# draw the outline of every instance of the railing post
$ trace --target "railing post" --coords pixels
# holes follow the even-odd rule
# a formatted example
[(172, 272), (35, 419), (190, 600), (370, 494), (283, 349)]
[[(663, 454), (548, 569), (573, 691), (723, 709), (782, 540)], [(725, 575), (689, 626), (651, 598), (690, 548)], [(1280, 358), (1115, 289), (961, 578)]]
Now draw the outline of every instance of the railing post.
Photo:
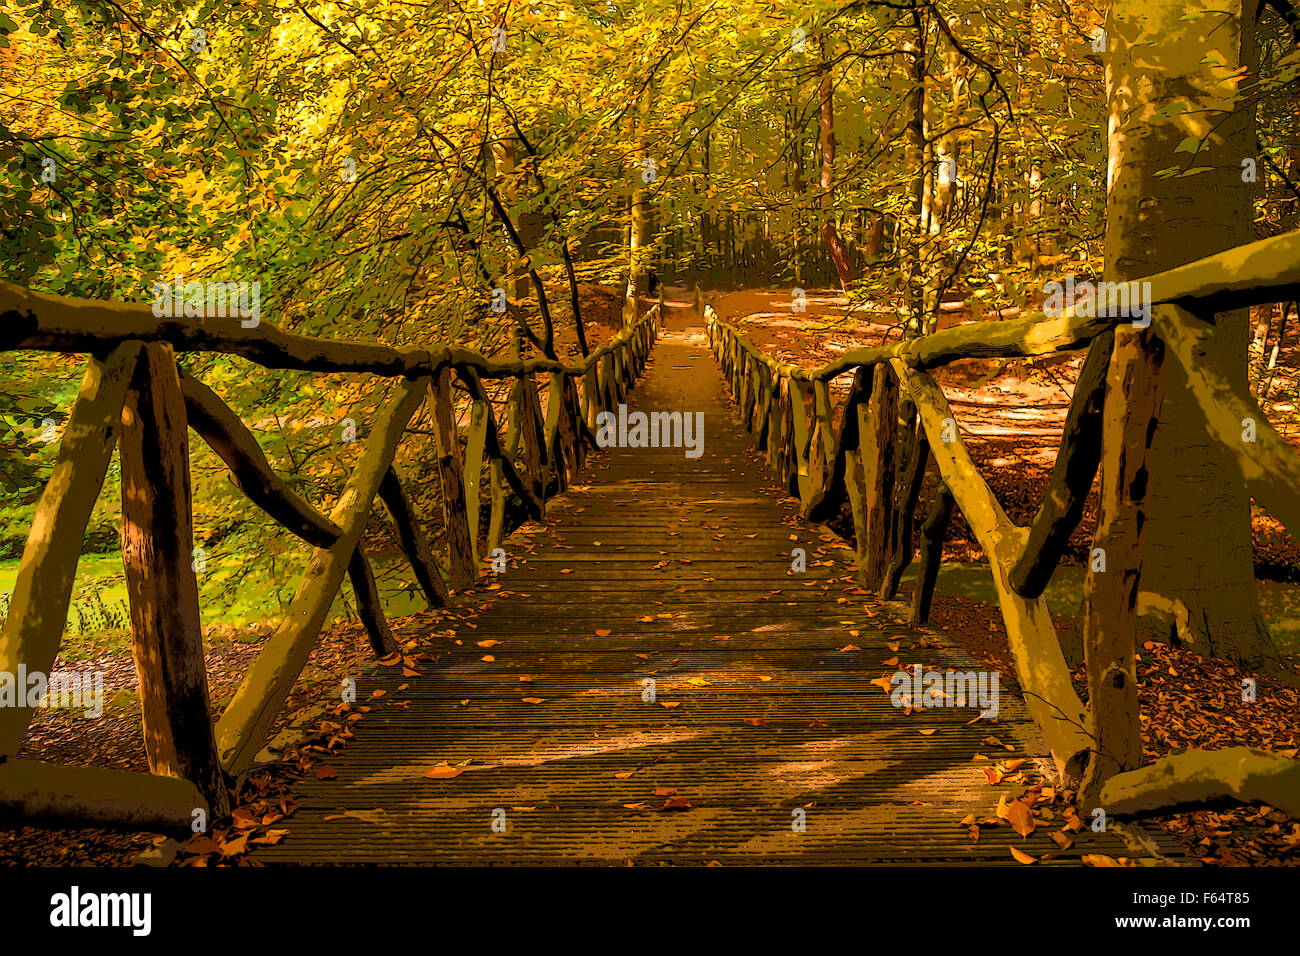
[(466, 520), (468, 528), (471, 556), (476, 576), (481, 557), (478, 544), (479, 538), (481, 495), (481, 483), (489, 414), (488, 402), (482, 399), (475, 399), (471, 405), (464, 465), (466, 505)]
[(865, 532), (858, 544), (860, 572), (867, 587), (874, 590), (879, 588), (884, 575), (892, 528), (895, 452), (899, 387), (897, 376), (885, 363), (875, 365), (872, 392), (864, 420), (860, 419), (860, 454), (863, 471)]
[(452, 403), (451, 367), (444, 367), (434, 375), (430, 394), (433, 406), (435, 429), (439, 453), (438, 466), (443, 491), (442, 500), (444, 526), (446, 530), (451, 584), (457, 590), (463, 590), (472, 585), (477, 575), (477, 567), (473, 557), (472, 533), (468, 522), (464, 473)]
[(229, 811), (229, 796), (217, 756), (210, 710), (193, 543), (188, 441), (185, 407), (174, 355), (169, 344), (148, 344), (141, 353), (123, 406), (120, 448), (122, 509), (121, 544), (132, 626), (132, 645), (139, 685), (145, 749), (151, 771), (157, 775), (182, 777), (194, 783), (205, 797), (214, 816), (224, 816)]
[(545, 505), (546, 489), (545, 468), (548, 460), (545, 442), (544, 425), (541, 421), (540, 406), (535, 383), (532, 375), (523, 375), (520, 380), (519, 431), (517, 439), (521, 446), (525, 479), (536, 497)]
[(557, 494), (563, 492), (567, 487), (572, 468), (570, 458), (572, 430), (567, 424), (566, 405), (564, 389), (564, 373), (554, 372), (549, 376), (547, 415), (545, 431), (545, 441), (550, 453), (551, 470), (555, 477)]

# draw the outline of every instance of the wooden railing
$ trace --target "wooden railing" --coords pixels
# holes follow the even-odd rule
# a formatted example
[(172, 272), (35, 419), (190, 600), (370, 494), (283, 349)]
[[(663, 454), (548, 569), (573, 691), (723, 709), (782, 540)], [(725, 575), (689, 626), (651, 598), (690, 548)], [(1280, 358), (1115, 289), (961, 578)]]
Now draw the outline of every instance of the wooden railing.
[[(300, 336), (265, 323), (246, 329), (238, 319), (159, 319), (148, 306), (61, 298), (0, 283), (0, 348), (91, 353), (49, 480), (37, 505), (0, 641), (0, 674), (49, 674), (60, 646), (83, 536), (117, 444), (121, 460), (122, 545), (150, 774), (65, 766), (14, 758), (31, 719), (30, 706), (0, 707), (0, 811), (25, 819), (154, 827), (189, 826), (197, 810), (218, 818), (229, 809), (228, 786), (253, 764), (317, 640), (346, 574), (376, 655), (397, 651), (361, 541), (376, 496), (385, 504), (399, 543), (430, 606), (446, 605), (450, 588), (466, 589), (502, 539), (511, 491), (533, 518), (543, 516), (546, 499), (564, 490), (583, 467), (598, 413), (617, 408), (643, 371), (661, 325), (662, 302), (576, 365), (548, 357), (500, 361), (463, 348), (409, 349)], [(316, 550), (281, 623), (268, 639), (214, 727), (211, 723), (197, 584), (192, 567), (192, 527), (187, 430), (191, 428), (213, 448), (248, 498)], [(206, 351), (242, 356), (266, 367), (367, 374), (396, 379), (374, 420), (351, 474), (328, 516), (319, 512), (272, 470), (251, 431), (211, 389), (176, 366), (176, 351)], [(393, 461), (410, 421), (423, 406), (429, 410), (437, 449), (448, 582), (443, 576)], [(485, 380), (510, 380), (507, 428), (499, 425)], [(464, 447), (455, 420), (453, 378), (470, 397)], [(537, 375), (546, 375), (546, 411), (538, 394)], [(487, 534), (479, 534), (486, 497)]]
[[(912, 521), (928, 459), (936, 463), (942, 480), (921, 534), (922, 562), (913, 594), (912, 623), (925, 623), (934, 589), (946, 525), (954, 505), (960, 508), (989, 561), (1020, 685), (1065, 782), (1080, 784), (1092, 753), (1142, 753), (1137, 734), (1136, 680), (1116, 681), (1106, 668), (1117, 658), (1133, 662), (1133, 632), (1106, 635), (1114, 645), (1085, 655), (1093, 707), (1085, 707), (1076, 693), (1043, 593), (1079, 520), (1103, 452), (1102, 402), (1115, 334), (1133, 320), (1070, 308), (1058, 316), (1033, 315), (1020, 320), (962, 325), (919, 337), (850, 351), (818, 368), (805, 369), (769, 358), (700, 300), (709, 340), (744, 421), (772, 469), (811, 520), (825, 521), (850, 506), (861, 578), (887, 600), (893, 597), (903, 572), (914, 557)], [(1300, 287), (1300, 235), (1293, 233), (1233, 249), (1145, 279), (1150, 285), (1154, 338), (1185, 368), (1212, 435), (1231, 451), (1255, 500), (1300, 537), (1300, 458), (1272, 427), (1250, 394), (1221, 367), (1214, 348), (1214, 312), (1294, 298)], [(970, 457), (947, 399), (930, 371), (962, 358), (1032, 356), (1079, 349), (1092, 345), (1073, 397), (1047, 496), (1029, 528), (1012, 523)], [(1133, 788), (1149, 794), (1159, 774), (1124, 766), (1107, 791), (1113, 813), (1138, 807)], [(1121, 728), (1097, 707), (1102, 688), (1122, 695), (1132, 723)], [(847, 373), (853, 376), (836, 428), (829, 383)], [(1257, 424), (1257, 440), (1248, 446), (1241, 439), (1244, 418)], [(1124, 556), (1112, 556), (1111, 574), (1125, 573)], [(1088, 589), (1102, 576), (1089, 575)]]

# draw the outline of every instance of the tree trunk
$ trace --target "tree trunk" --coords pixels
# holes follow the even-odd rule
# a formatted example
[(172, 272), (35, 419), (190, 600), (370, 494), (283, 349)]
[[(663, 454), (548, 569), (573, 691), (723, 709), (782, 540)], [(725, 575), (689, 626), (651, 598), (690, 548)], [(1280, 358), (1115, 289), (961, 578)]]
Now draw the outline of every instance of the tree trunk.
[(629, 234), (629, 279), (624, 320), (627, 325), (636, 319), (636, 297), (648, 294), (648, 255), (653, 233), (653, 212), (650, 199), (650, 187), (657, 178), (653, 158), (649, 154), (648, 131), (649, 118), (653, 105), (653, 83), (648, 80), (641, 96), (637, 122), (636, 166), (634, 170), (635, 186), (631, 195), (631, 222)]
[(820, 207), (822, 222), (822, 237), (835, 269), (841, 288), (846, 290), (853, 277), (845, 248), (836, 228), (832, 193), (834, 185), (835, 148), (833, 94), (833, 74), (830, 56), (830, 38), (823, 33), (820, 42), (821, 64), (819, 140), (821, 153), (820, 188)]
[[(1196, 20), (1183, 19), (1187, 6), (1172, 0), (1114, 0), (1107, 22), (1108, 44), (1107, 82), (1111, 97), (1106, 256), (1108, 279), (1134, 280), (1251, 240), (1252, 185), (1242, 181), (1241, 159), (1255, 154), (1254, 106), (1243, 105), (1234, 73), (1240, 66), (1253, 70), (1257, 55), (1254, 34), (1255, 0), (1204, 0)], [(1249, 504), (1243, 481), (1226, 449), (1207, 437), (1205, 417), (1189, 390), (1186, 372), (1173, 363), (1166, 369), (1165, 395), (1153, 448), (1156, 468), (1148, 494), (1148, 529), (1145, 559), (1147, 585), (1139, 633), (1175, 643), (1189, 637), (1197, 651), (1252, 667), (1275, 667), (1279, 657), (1261, 618), (1253, 569)], [(1221, 313), (1216, 321), (1220, 360), (1244, 388), (1247, 374), (1248, 309)], [(1156, 173), (1172, 165), (1205, 168), (1194, 176), (1161, 178)], [(1185, 139), (1205, 136), (1197, 155), (1174, 152)], [(1167, 116), (1162, 112), (1179, 103), (1187, 104)]]

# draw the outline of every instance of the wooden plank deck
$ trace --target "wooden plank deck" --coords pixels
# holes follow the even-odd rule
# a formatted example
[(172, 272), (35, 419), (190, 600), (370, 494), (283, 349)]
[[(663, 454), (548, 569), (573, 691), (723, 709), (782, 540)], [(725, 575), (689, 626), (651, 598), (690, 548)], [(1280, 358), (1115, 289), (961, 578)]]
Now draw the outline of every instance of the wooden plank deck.
[[(361, 699), (378, 687), (409, 707), (383, 706), (357, 725), (356, 738), (329, 762), (338, 778), (303, 781), (285, 841), (256, 851), (261, 863), (619, 864), (632, 863), (1012, 863), (1008, 847), (1058, 855), (1051, 864), (1076, 863), (1083, 852), (1140, 857), (1117, 833), (1084, 833), (1062, 854), (1042, 829), (1023, 842), (1010, 828), (985, 829), (977, 845), (959, 821), (969, 813), (991, 817), (1000, 793), (1016, 796), (1022, 786), (990, 787), (982, 771), (995, 757), (1041, 757), (1041, 746), (1018, 698), (1004, 691), (998, 724), (970, 723), (972, 709), (931, 709), (906, 717), (873, 680), (890, 671), (888, 641), (899, 640), (901, 662), (976, 669), (969, 657), (933, 631), (924, 636), (938, 646), (911, 650), (923, 636), (891, 621), (887, 610), (854, 590), (851, 549), (800, 521), (737, 423), (701, 331), (666, 332), (630, 407), (705, 412), (704, 456), (686, 459), (682, 449), (612, 449), (591, 459), (589, 482), (552, 503), (545, 522), (524, 526), (504, 544), (512, 563), (495, 593), (477, 589), (460, 606), (488, 605), (466, 626), (447, 619), (428, 640), (428, 653), (442, 655), (417, 678), (399, 678), (383, 667), (358, 683)], [(467, 765), (454, 780), (427, 780), (425, 771), (441, 761)], [(789, 552), (796, 544), (808, 550), (808, 573), (791, 574)], [(662, 810), (669, 788), (690, 803), (690, 810)], [(991, 732), (1017, 749), (1010, 755), (981, 743)], [(657, 681), (657, 703), (642, 701), (644, 679)], [(792, 829), (795, 809), (805, 809), (806, 831)], [(505, 833), (494, 830), (494, 811), (504, 811)], [(1177, 858), (1177, 846), (1161, 838), (1159, 850)]]

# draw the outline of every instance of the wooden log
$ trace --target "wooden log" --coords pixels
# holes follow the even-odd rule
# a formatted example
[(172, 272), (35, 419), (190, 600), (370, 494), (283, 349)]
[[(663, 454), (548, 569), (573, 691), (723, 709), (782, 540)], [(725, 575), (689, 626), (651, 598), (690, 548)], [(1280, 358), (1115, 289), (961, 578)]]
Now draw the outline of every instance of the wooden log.
[(471, 405), (464, 464), (466, 517), (473, 563), (476, 569), (482, 559), (478, 547), (480, 523), (481, 484), (488, 428), (491, 421), (490, 407), (485, 399), (475, 399)]
[[(829, 520), (841, 512), (846, 497), (855, 491), (854, 482), (848, 481), (850, 461), (856, 464), (859, 460), (860, 409), (869, 401), (873, 379), (872, 368), (863, 367), (856, 370), (841, 418), (839, 433), (831, 437), (828, 453), (829, 468), (823, 491), (814, 494), (813, 506), (809, 510), (809, 520), (822, 522)], [(816, 386), (829, 388), (825, 382), (817, 382)], [(826, 406), (829, 421), (829, 392)], [(824, 433), (831, 435), (829, 425)]]
[[(503, 444), (489, 396), (477, 374), (467, 369), (463, 374), (468, 390), (475, 401), (482, 402), (486, 411), (484, 438), (485, 453), (493, 459), (493, 474), (499, 473), (509, 486), (522, 500), (529, 514), (535, 518), (541, 518), (544, 510), (541, 500), (535, 496), (522, 476), (518, 474), (513, 461), (518, 449), (520, 434), (518, 411), (516, 407), (516, 388), (523, 389), (518, 381), (512, 389), (510, 404), (512, 418), (508, 435)], [(522, 401), (522, 391), (517, 400)]]
[(953, 511), (954, 499), (946, 484), (940, 480), (931, 509), (921, 528), (922, 545), (921, 550), (921, 562), (912, 596), (910, 624), (914, 627), (921, 626), (927, 623), (942, 561), (942, 550), (946, 533)]
[(768, 369), (764, 366), (756, 364), (755, 369), (754, 392), (755, 414), (754, 445), (761, 451), (765, 451), (768, 439), (768, 433), (771, 425), (770, 410), (771, 377)]
[[(330, 547), (342, 531), (300, 496), (273, 470), (252, 433), (226, 404), (204, 384), (181, 370), (180, 377), (189, 424), (226, 464), (236, 485), (256, 504), (292, 533), (316, 547)], [(373, 578), (366, 558), (354, 556), (349, 572), (361, 619), (374, 648), (387, 647), (393, 639), (375, 590), (373, 594)]]
[(171, 346), (154, 343), (144, 347), (124, 402), (119, 443), (122, 509), (121, 547), (132, 627), (132, 647), (139, 687), (145, 751), (152, 774), (185, 778), (196, 785), (218, 817), (229, 812), (229, 795), (216, 754), (193, 553), (192, 502), (185, 404)]
[[(230, 469), (233, 481), (251, 500), (292, 533), (316, 547), (330, 547), (342, 531), (300, 496), (273, 470), (252, 433), (235, 413), (208, 387), (180, 369), (181, 386), (189, 424)], [(368, 579), (373, 583), (368, 562), (355, 556), (349, 570), (361, 618), (374, 648), (386, 647), (393, 640), (375, 591), (373, 597), (366, 591)]]
[(874, 369), (871, 399), (867, 408), (866, 421), (860, 423), (860, 459), (863, 470), (864, 500), (863, 506), (866, 528), (865, 540), (859, 542), (860, 572), (865, 586), (874, 590), (879, 588), (884, 579), (888, 546), (892, 533), (897, 408), (899, 393), (898, 377), (886, 366), (880, 365)]
[(588, 447), (577, 387), (577, 379), (568, 376), (564, 382), (564, 394), (568, 412), (567, 418), (572, 434), (571, 438), (573, 453), (572, 457), (574, 471), (571, 480), (576, 481), (581, 472), (585, 469)]
[(438, 452), (438, 464), (442, 493), (441, 498), (443, 521), (446, 534), (451, 588), (462, 592), (473, 584), (477, 576), (477, 567), (473, 557), (472, 535), (467, 518), (466, 490), (459, 438), (454, 416), (450, 369), (445, 369), (433, 377), (430, 391)]
[(824, 382), (813, 383), (813, 432), (810, 438), (809, 464), (810, 482), (810, 499), (803, 512), (809, 520), (826, 520), (822, 517), (813, 517), (825, 512), (824, 503), (831, 493), (831, 485), (838, 479), (842, 484), (843, 476), (843, 463), (838, 459), (829, 394), (829, 385)]
[(431, 368), (432, 356), (426, 350), (404, 350), (358, 342), (315, 338), (282, 331), (266, 320), (245, 328), (239, 316), (202, 318), (156, 317), (151, 305), (70, 298), (36, 292), (5, 282), (0, 285), (0, 349), (37, 349), (67, 352), (99, 352), (131, 340), (170, 343), (177, 351), (209, 351), (243, 356), (268, 368), (291, 368), (314, 371), (361, 372), (389, 376), (412, 374)]
[(782, 378), (768, 368), (767, 416), (767, 443), (766, 454), (769, 470), (779, 477), (785, 478), (781, 459), (783, 431), (785, 427), (782, 400)]
[(592, 366), (582, 375), (582, 417), (589, 430), (595, 430), (596, 415), (602, 410), (597, 385), (597, 379), (598, 373), (596, 367)]
[(417, 514), (403, 487), (396, 469), (390, 466), (384, 475), (377, 491), (392, 520), (399, 544), (430, 607), (444, 607), (450, 604), (450, 593), (432, 556), (427, 537), (423, 531)]
[(1085, 582), (1081, 625), (1089, 705), (1087, 726), (1094, 743), (1078, 798), (1087, 811), (1097, 806), (1104, 783), (1117, 773), (1138, 768), (1142, 758), (1135, 639), (1138, 596), (1142, 572), (1144, 527), (1147, 521), (1145, 495), (1154, 461), (1151, 452), (1163, 393), (1162, 376), (1164, 345), (1152, 330), (1122, 329), (1115, 332), (1113, 354), (1107, 375), (1102, 444), (1107, 451), (1102, 467), (1099, 515), (1093, 541), (1094, 551)]
[(801, 384), (791, 379), (786, 380), (789, 401), (791, 428), (790, 437), (794, 459), (795, 477), (794, 486), (805, 513), (811, 503), (813, 486), (810, 478), (809, 459), (809, 449), (811, 437), (806, 399)]
[(915, 553), (913, 538), (914, 514), (930, 455), (927, 438), (918, 418), (909, 446), (907, 460), (900, 481), (896, 482), (896, 492), (890, 553), (879, 591), (882, 600), (892, 600), (896, 593), (901, 577), (913, 560)]
[(756, 403), (754, 391), (754, 369), (756, 364), (747, 355), (743, 360), (742, 372), (740, 378), (740, 399), (742, 423), (747, 431), (753, 432), (755, 425), (755, 419)]
[(555, 481), (555, 493), (562, 493), (567, 487), (571, 467), (570, 456), (572, 431), (567, 427), (563, 383), (563, 376), (551, 375), (548, 385), (548, 397), (545, 430), (545, 441), (552, 467), (551, 471)]
[(190, 831), (197, 811), (202, 811), (210, 820), (213, 815), (200, 791), (189, 780), (109, 769), (69, 766), (12, 758), (0, 763), (0, 819), (9, 827), (36, 823), (75, 826), (115, 827), (152, 831)]
[(1102, 788), (1099, 804), (1108, 814), (1123, 817), (1201, 809), (1234, 803), (1254, 803), (1276, 808), (1295, 818), (1300, 817), (1300, 761), (1253, 748), (1232, 747), (1214, 751), (1190, 750), (1166, 756), (1147, 766), (1114, 775)]
[(344, 533), (330, 549), (317, 549), (282, 622), (249, 669), (217, 726), (218, 752), (227, 773), (236, 777), (251, 765), (300, 671), (306, 662), (368, 520), (376, 491), (389, 469), (405, 427), (422, 402), (429, 385), (428, 377), (400, 383), (393, 399), (381, 411), (361, 457), (329, 517)]
[(794, 447), (792, 406), (788, 379), (783, 378), (778, 382), (777, 395), (777, 404), (776, 473), (789, 494), (793, 497), (799, 498), (798, 472), (796, 454)]
[(1071, 535), (1081, 519), (1101, 459), (1102, 414), (1104, 403), (1106, 370), (1109, 366), (1114, 337), (1112, 330), (1097, 337), (1092, 343), (1075, 387), (1046, 495), (1032, 523), (1024, 553), (1011, 571), (1010, 578), (1013, 589), (1024, 597), (1033, 598), (1042, 594), (1060, 561)]
[(602, 411), (616, 411), (619, 403), (619, 397), (614, 372), (612, 355), (606, 354), (602, 359), (600, 365), (600, 384), (602, 392)]
[(544, 427), (536, 388), (532, 378), (523, 380), (520, 401), (521, 413), (519, 435), (524, 472), (523, 476), (533, 498), (544, 503), (546, 492), (546, 466), (549, 459), (547, 450)]
[(329, 547), (339, 536), (341, 530), (294, 491), (273, 469), (252, 433), (237, 415), (206, 385), (182, 370), (180, 376), (188, 423), (228, 467), (235, 485), (251, 500), (292, 533), (317, 547)]
[[(178, 352), (210, 352), (242, 356), (267, 368), (330, 372), (366, 373), (390, 377), (424, 376), (449, 366), (474, 369), (483, 378), (506, 378), (521, 374), (556, 371), (582, 375), (586, 363), (568, 364), (552, 358), (517, 360), (488, 359), (477, 352), (452, 345), (434, 350), (394, 348), (370, 343), (312, 337), (286, 332), (264, 319), (246, 327), (239, 316), (196, 318), (154, 316), (152, 305), (71, 298), (37, 292), (0, 280), (0, 351), (27, 349), (47, 351), (104, 353), (128, 341), (169, 343)], [(585, 362), (596, 360), (627, 340), (636, 330), (630, 327), (592, 353)]]
[(372, 648), (377, 658), (383, 658), (399, 651), (399, 645), (387, 621), (370, 562), (363, 548), (359, 544), (354, 551), (347, 570), (357, 602), (358, 614), (369, 637)]
[[(1077, 350), (1105, 331), (1131, 322), (1130, 317), (1077, 315), (1073, 305), (1056, 317), (1033, 313), (1020, 320), (954, 326), (926, 336), (882, 347), (850, 350), (820, 368), (806, 373), (811, 378), (833, 378), (856, 366), (888, 358), (902, 358), (911, 369), (931, 369), (962, 358), (1030, 356)], [(1300, 235), (1292, 233), (1242, 245), (1143, 279), (1150, 284), (1150, 306), (1181, 306), (1202, 314), (1295, 299), (1300, 288)]]
[(493, 458), (490, 465), (490, 504), (489, 523), (486, 546), (486, 557), (490, 560), (495, 552), (500, 546), (503, 536), (507, 499), (504, 475), (504, 458)]
[[(29, 672), (49, 675), (63, 632), (86, 526), (102, 487), (118, 433), (124, 399), (142, 346), (135, 342), (116, 347), (103, 362), (91, 356), (59, 448), (56, 462), (37, 505), (19, 567), (0, 642), (0, 673), (16, 674), (21, 665)], [(31, 717), (30, 707), (0, 707), (0, 756), (16, 753)]]
[(1300, 536), (1300, 457), (1268, 421), (1258, 404), (1244, 389), (1237, 387), (1219, 359), (1220, 354), (1212, 340), (1216, 334), (1213, 326), (1185, 310), (1173, 311), (1156, 310), (1153, 320), (1172, 357), (1185, 370), (1190, 388), (1205, 416), (1208, 431), (1237, 463), (1252, 497), (1287, 528), (1294, 539)]
[(939, 470), (989, 560), (1018, 680), (1024, 692), (1027, 709), (1041, 731), (1064, 782), (1071, 787), (1078, 783), (1093, 742), (1084, 729), (1085, 710), (1074, 689), (1046, 601), (1024, 599), (1011, 590), (1006, 576), (1010, 567), (1020, 555), (1026, 533), (1011, 522), (984, 481), (961, 440), (943, 441), (945, 421), (954, 417), (942, 390), (927, 373), (910, 370), (902, 361), (894, 360), (891, 366), (907, 388), (920, 413)]

